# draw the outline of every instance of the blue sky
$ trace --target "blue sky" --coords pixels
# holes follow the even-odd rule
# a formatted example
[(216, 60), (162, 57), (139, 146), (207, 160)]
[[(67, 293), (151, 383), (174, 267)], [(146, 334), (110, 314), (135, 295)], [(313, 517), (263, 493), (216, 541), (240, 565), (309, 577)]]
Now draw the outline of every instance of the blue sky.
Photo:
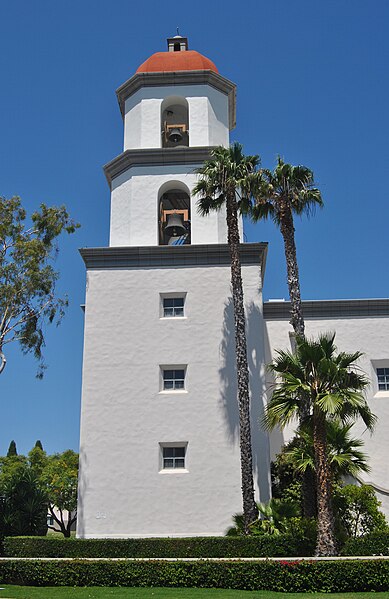
[[(238, 3), (212, 0), (180, 3), (83, 0), (52, 1), (20, 1), (0, 3), (2, 50), (0, 54), (0, 195), (20, 195), (27, 209), (33, 210), (41, 203), (66, 204), (73, 217), (83, 225), (76, 235), (62, 239), (57, 265), (61, 272), (60, 291), (69, 295), (70, 307), (60, 328), (47, 327), (46, 361), (49, 367), (42, 382), (35, 379), (36, 365), (32, 357), (22, 356), (17, 347), (8, 348), (8, 365), (1, 377), (0, 455), (5, 452), (11, 439), (15, 439), (20, 452), (27, 452), (39, 437), (49, 452), (78, 447), (83, 328), (83, 317), (79, 305), (84, 301), (85, 271), (77, 247), (107, 245), (109, 225), (109, 191), (101, 167), (122, 151), (122, 123), (114, 92), (150, 54), (166, 49), (166, 39), (179, 25), (181, 34), (188, 36), (190, 46), (214, 60), (221, 74), (238, 84), (237, 126), (231, 138), (242, 142), (246, 153), (260, 153), (264, 167), (273, 167), (278, 153), (288, 161), (312, 167), (325, 200), (325, 208), (309, 221), (295, 222), (303, 298), (308, 299), (388, 297), (387, 252), (389, 209), (387, 181), (389, 125), (388, 70), (389, 48), (389, 3), (385, 0), (248, 0)], [(269, 251), (264, 292), (265, 299), (287, 297), (283, 249), (279, 232), (269, 223), (246, 226), (247, 241), (269, 241)]]

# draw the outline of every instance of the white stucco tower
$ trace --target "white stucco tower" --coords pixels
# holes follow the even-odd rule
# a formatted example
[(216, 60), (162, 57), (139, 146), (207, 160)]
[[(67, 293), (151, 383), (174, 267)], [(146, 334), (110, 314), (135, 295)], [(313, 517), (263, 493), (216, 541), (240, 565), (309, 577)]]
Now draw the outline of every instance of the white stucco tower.
[[(233, 315), (225, 212), (199, 217), (191, 191), (196, 180), (195, 171), (209, 155), (212, 146), (229, 144), (229, 131), (235, 126), (235, 85), (220, 75), (212, 62), (197, 52), (188, 50), (187, 38), (177, 37), (168, 40), (168, 51), (155, 53), (116, 91), (124, 123), (124, 152), (104, 167), (111, 192), (110, 247), (80, 250), (87, 268), (81, 428), (78, 537), (131, 537), (220, 535), (231, 523), (231, 515), (241, 510), (240, 465)], [(269, 457), (267, 437), (258, 426), (261, 411), (264, 352), (261, 286), (267, 244), (242, 244), (241, 257), (247, 319), (248, 354), (251, 382), (255, 482), (257, 497), (265, 501), (269, 496)]]

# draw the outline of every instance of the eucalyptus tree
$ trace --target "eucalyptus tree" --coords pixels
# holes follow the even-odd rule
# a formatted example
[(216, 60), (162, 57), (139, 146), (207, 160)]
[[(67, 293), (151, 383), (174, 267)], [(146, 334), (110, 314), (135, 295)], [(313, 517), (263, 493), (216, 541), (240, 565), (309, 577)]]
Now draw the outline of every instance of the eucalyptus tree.
[(250, 202), (252, 181), (256, 178), (259, 156), (244, 156), (240, 143), (235, 143), (228, 148), (220, 146), (211, 150), (211, 159), (207, 161), (197, 171), (198, 181), (193, 190), (193, 194), (198, 196), (198, 212), (204, 216), (212, 212), (225, 208), (226, 212), (228, 243), (231, 261), (231, 282), (234, 313), (239, 416), (241, 479), (245, 531), (248, 535), (250, 523), (257, 519), (258, 512), (254, 495), (252, 448), (251, 437), (249, 379), (247, 355), (246, 328), (240, 255), (240, 239), (238, 218), (240, 213), (246, 213)]
[(71, 219), (65, 207), (51, 207), (41, 204), (40, 209), (32, 214), (27, 222), (27, 215), (19, 197), (5, 198), (0, 196), (0, 373), (4, 370), (6, 363), (4, 349), (7, 344), (15, 341), (19, 343), (24, 353), (32, 352), (39, 362), (38, 376), (42, 376), (43, 370), (42, 348), (44, 344), (44, 323), (56, 321), (57, 325), (62, 318), (68, 299), (57, 297), (55, 287), (59, 274), (53, 267), (53, 262), (58, 250), (56, 243), (58, 237), (62, 232), (73, 233), (79, 225)]
[(314, 459), (317, 484), (317, 526), (318, 530), (316, 556), (326, 556), (337, 555), (334, 526), (334, 518), (332, 504), (332, 476), (331, 465), (328, 453), (328, 429), (332, 422), (340, 422), (346, 426), (361, 418), (369, 430), (373, 428), (376, 418), (372, 413), (363, 394), (363, 390), (369, 383), (368, 379), (358, 371), (355, 362), (361, 356), (360, 352), (349, 353), (341, 352), (337, 354), (334, 341), (335, 335), (322, 335), (316, 340), (307, 340), (298, 336), (296, 340), (296, 352), (279, 351), (270, 368), (277, 378), (271, 399), (267, 406), (264, 418), (265, 425), (270, 429), (279, 426), (283, 428), (297, 416), (304, 393), (308, 396), (312, 423)]

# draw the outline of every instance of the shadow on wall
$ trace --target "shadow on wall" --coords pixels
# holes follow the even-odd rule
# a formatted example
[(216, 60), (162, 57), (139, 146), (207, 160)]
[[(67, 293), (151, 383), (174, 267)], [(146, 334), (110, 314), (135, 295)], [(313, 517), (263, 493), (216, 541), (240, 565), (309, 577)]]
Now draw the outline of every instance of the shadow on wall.
[(77, 511), (77, 523), (76, 536), (79, 538), (83, 538), (85, 534), (83, 502), (83, 498), (87, 488), (88, 483), (86, 477), (85, 472), (88, 470), (87, 465), (87, 457), (85, 451), (81, 445), (79, 455), (79, 469), (78, 488)]
[[(281, 429), (275, 428), (269, 434), (270, 456), (270, 460), (274, 460), (276, 454), (278, 454), (285, 443), (284, 435)], [(264, 349), (265, 363), (266, 365), (271, 363), (273, 359), (266, 322), (264, 322)], [(267, 402), (271, 397), (271, 390), (275, 383), (275, 378), (273, 374), (266, 369), (265, 374), (265, 391)]]
[[(246, 309), (247, 335), (247, 348), (251, 396), (251, 419), (254, 479), (259, 491), (260, 501), (267, 501), (270, 497), (270, 470), (268, 433), (259, 425), (262, 417), (264, 408), (264, 361), (262, 335), (263, 319), (262, 314), (258, 306), (253, 303)], [(230, 297), (224, 308), (223, 330), (222, 341), (220, 347), (222, 366), (219, 372), (221, 381), (221, 393), (220, 400), (222, 404), (225, 417), (225, 421), (229, 437), (232, 443), (239, 443), (239, 410), (238, 405), (235, 348), (235, 335), (233, 303)]]

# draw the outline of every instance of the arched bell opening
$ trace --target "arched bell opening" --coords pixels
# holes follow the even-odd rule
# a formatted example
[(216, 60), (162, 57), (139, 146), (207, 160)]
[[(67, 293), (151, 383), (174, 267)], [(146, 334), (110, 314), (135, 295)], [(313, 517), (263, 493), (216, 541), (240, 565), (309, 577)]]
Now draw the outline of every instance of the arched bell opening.
[(159, 245), (169, 245), (174, 246), (191, 244), (191, 227), (190, 204), (190, 195), (183, 189), (176, 188), (170, 189), (162, 194), (159, 201)]
[(162, 137), (162, 147), (189, 147), (189, 114), (188, 103), (186, 99), (178, 96), (173, 96), (168, 98), (167, 98), (162, 102), (161, 113), (161, 119), (162, 129), (161, 133)]

